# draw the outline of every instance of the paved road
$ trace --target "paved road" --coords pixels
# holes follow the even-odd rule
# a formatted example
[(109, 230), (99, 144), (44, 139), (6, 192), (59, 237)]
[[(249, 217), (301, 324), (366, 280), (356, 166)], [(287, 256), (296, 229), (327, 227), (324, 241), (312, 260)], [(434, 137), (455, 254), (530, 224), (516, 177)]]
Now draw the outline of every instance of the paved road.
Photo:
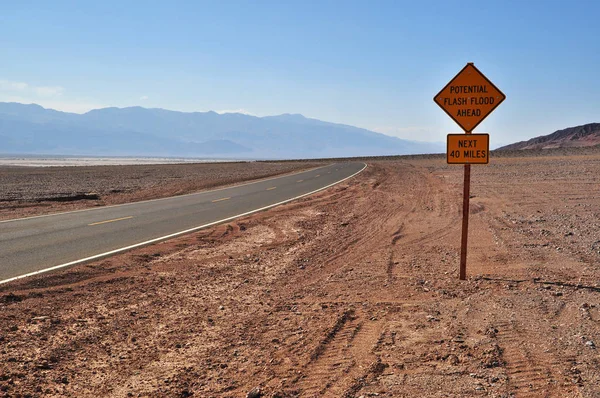
[(361, 171), (367, 165), (357, 162), (335, 164), (300, 173), (222, 189), (175, 197), (38, 217), (10, 220), (0, 222), (0, 284), (19, 277), (60, 268), (91, 260), (195, 230), (285, 202), (327, 187), (348, 178)]

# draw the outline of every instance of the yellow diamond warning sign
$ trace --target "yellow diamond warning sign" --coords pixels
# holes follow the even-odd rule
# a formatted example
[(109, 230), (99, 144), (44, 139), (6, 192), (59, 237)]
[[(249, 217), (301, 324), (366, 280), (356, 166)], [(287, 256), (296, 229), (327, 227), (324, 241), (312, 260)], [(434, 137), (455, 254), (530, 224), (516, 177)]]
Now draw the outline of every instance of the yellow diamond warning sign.
[(506, 96), (472, 64), (468, 63), (433, 99), (465, 132), (470, 132), (486, 118), (499, 104), (505, 100)]
[(489, 134), (448, 134), (447, 139), (447, 164), (485, 164), (489, 163)]

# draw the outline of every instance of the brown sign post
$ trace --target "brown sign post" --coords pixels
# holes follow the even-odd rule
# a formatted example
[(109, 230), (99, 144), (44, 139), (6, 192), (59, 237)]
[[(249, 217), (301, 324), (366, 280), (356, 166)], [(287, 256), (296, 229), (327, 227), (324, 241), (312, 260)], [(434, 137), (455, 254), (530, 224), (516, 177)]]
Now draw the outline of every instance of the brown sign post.
[(440, 106), (465, 132), (467, 136), (460, 134), (449, 134), (447, 140), (447, 164), (464, 164), (463, 216), (462, 225), (461, 252), (459, 277), (462, 281), (466, 279), (466, 270), (470, 184), (471, 164), (487, 164), (489, 160), (489, 134), (471, 134), (475, 127), (481, 123), (506, 97), (500, 90), (475, 67), (473, 63), (468, 63), (434, 98), (434, 102)]

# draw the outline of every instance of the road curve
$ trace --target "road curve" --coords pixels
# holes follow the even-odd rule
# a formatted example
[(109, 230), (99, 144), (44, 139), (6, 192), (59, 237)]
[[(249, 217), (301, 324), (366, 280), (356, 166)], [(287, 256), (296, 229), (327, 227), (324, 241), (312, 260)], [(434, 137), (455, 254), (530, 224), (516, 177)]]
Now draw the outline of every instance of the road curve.
[(266, 209), (316, 192), (336, 184), (357, 174), (367, 166), (359, 161), (334, 164), (303, 172), (215, 190), (168, 198), (19, 219), (0, 221), (0, 284), (24, 277), (50, 271), (107, 256), (136, 247), (153, 243)]

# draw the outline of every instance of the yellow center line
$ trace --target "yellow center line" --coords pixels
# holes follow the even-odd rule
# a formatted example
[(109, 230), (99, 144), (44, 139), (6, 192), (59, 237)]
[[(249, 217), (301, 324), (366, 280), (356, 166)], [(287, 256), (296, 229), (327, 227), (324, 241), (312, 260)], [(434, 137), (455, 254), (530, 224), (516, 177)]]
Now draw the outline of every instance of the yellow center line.
[(267, 190), (272, 190), (277, 188), (275, 187), (271, 187), (269, 188), (265, 189)]
[(223, 201), (228, 200), (232, 197), (227, 197), (218, 199), (212, 201), (213, 203)]
[(127, 216), (129, 217), (117, 218), (119, 219), (114, 219), (88, 224), (88, 226), (91, 226), (103, 224), (112, 222), (124, 220), (133, 218), (133, 216)]
[(295, 181), (298, 183), (305, 181), (303, 180), (297, 180), (299, 181)]

